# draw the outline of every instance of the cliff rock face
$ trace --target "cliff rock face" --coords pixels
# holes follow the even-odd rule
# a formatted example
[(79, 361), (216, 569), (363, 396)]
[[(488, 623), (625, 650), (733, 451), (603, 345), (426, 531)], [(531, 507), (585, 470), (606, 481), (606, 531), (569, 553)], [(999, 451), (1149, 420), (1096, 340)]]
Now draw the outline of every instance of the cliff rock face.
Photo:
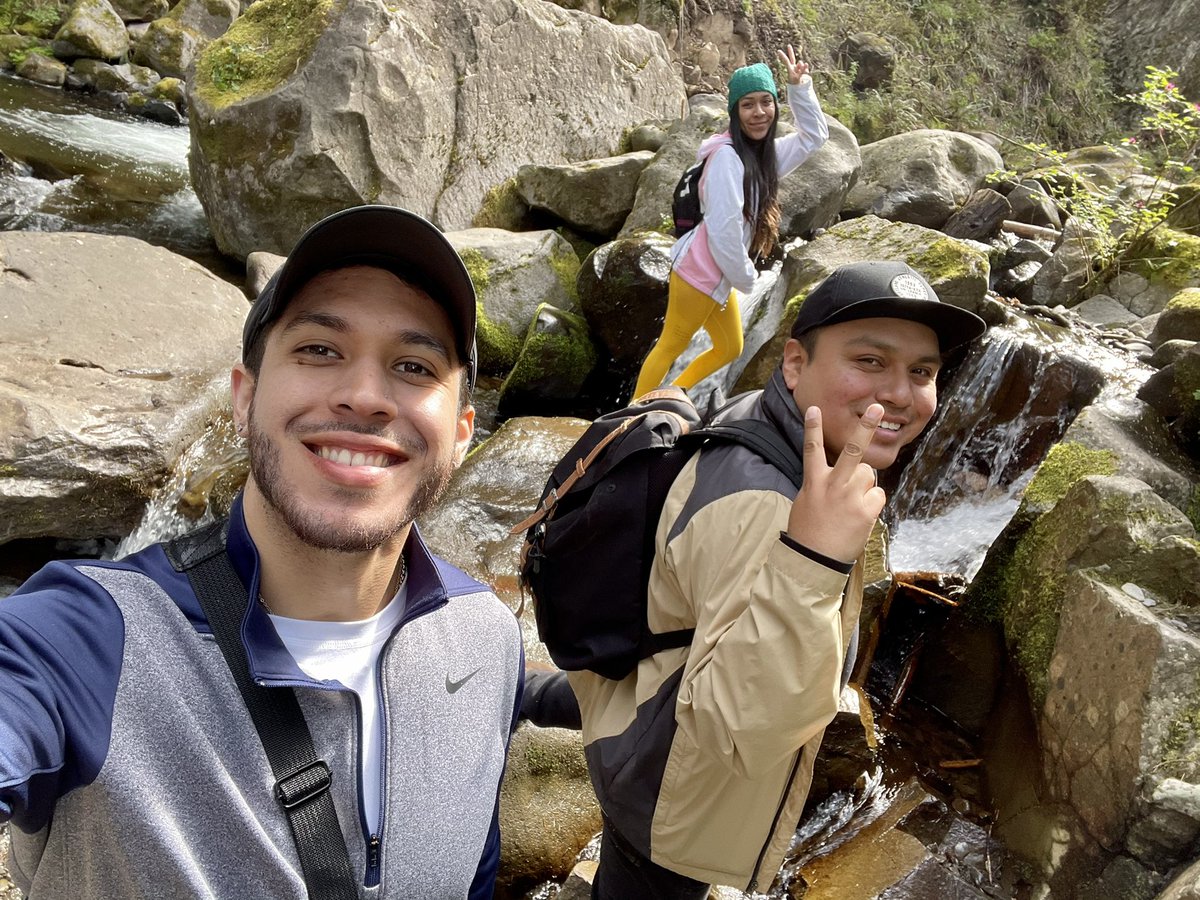
[(531, 0), (426, 0), (395, 7), (376, 0), (260, 0), (202, 54), (192, 86), (192, 178), (221, 250), (242, 257), (257, 249), (286, 252), (309, 223), (334, 210), (366, 201), (400, 205), (429, 217), (448, 230), (469, 226), (486, 193), (529, 163), (551, 164), (612, 155), (628, 123), (677, 114), (685, 95), (660, 36), (639, 26), (615, 26), (597, 18)]
[(1180, 73), (1179, 86), (1185, 96), (1194, 98), (1200, 94), (1200, 30), (1196, 27), (1200, 19), (1200, 0), (1111, 0), (1109, 11), (1111, 40), (1106, 55), (1118, 88), (1123, 91), (1136, 91), (1141, 85), (1141, 78), (1147, 65), (1174, 69)]

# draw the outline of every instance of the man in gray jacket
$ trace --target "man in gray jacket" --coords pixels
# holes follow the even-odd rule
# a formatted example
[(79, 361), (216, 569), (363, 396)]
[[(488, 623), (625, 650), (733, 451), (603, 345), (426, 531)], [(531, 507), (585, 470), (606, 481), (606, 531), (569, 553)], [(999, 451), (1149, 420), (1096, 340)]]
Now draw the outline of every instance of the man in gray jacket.
[(436, 227), (403, 209), (377, 206), (344, 210), (306, 232), (247, 314), (242, 360), (232, 372), (233, 418), (248, 447), (251, 473), (219, 536), (246, 598), (236, 610), (237, 638), (252, 680), (270, 691), (293, 691), (330, 777), (291, 795), (272, 770), (197, 592), (161, 544), (117, 562), (53, 562), (0, 604), (0, 820), (12, 823), (12, 877), (31, 898), (257, 897), (304, 898), (310, 892), (286, 808), (331, 796), (350, 865), (342, 897), (490, 898), (499, 860), (498, 792), (522, 687), (523, 652), (517, 621), (489, 589), (428, 552), (414, 522), (440, 495), (473, 435), (475, 296), (464, 265)]

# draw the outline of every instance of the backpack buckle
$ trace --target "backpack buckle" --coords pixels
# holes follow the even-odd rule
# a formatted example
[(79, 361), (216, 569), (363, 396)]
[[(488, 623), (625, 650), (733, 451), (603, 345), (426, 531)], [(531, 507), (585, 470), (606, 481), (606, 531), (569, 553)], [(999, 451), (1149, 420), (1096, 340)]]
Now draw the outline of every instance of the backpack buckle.
[(332, 773), (325, 761), (319, 759), (282, 777), (276, 782), (274, 790), (275, 796), (284, 808), (289, 810), (318, 797), (329, 790), (332, 782)]

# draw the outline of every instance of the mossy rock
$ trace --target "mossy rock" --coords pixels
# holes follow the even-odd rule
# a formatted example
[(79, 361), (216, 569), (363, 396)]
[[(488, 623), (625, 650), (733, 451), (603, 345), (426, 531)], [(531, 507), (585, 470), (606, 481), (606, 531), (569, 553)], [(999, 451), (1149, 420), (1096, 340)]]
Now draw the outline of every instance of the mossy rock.
[(519, 415), (569, 414), (571, 404), (578, 396), (585, 382), (597, 363), (599, 354), (590, 336), (586, 319), (543, 303), (538, 308), (516, 362), (501, 388), (497, 413), (503, 418)]
[(1068, 442), (1055, 445), (1040, 465), (1025, 492), (1022, 503), (1026, 507), (1046, 511), (1063, 498), (1075, 483), (1088, 476), (1099, 475), (1105, 476), (1114, 474), (1117, 470), (1117, 459), (1111, 451), (1089, 449), (1082, 444)]
[(299, 70), (324, 32), (334, 6), (333, 0), (256, 0), (222, 36), (207, 46), (197, 60), (192, 86), (193, 94), (215, 109), (222, 109), (240, 101), (268, 93), (284, 83)]
[(517, 178), (513, 176), (488, 191), (479, 210), (472, 221), (472, 227), (489, 227), (510, 230), (519, 230), (529, 212), (528, 204), (523, 200), (517, 187)]
[[(1057, 636), (1065, 579), (1070, 572), (1085, 570), (1097, 579), (1118, 588), (1130, 581), (1169, 603), (1189, 603), (1196, 594), (1195, 584), (1200, 580), (1200, 546), (1195, 541), (1195, 530), (1184, 514), (1156, 495), (1147, 485), (1133, 478), (1090, 474), (1073, 481), (1055, 505), (1043, 515), (1016, 542), (1006, 560), (987, 574), (987, 583), (1007, 639), (1028, 682), (1035, 704), (1040, 706), (1046, 697), (1047, 675)], [(1069, 449), (1059, 455), (1034, 491), (1034, 503), (1050, 502), (1078, 472), (1097, 467), (1108, 468), (1111, 462), (1090, 451)]]
[(1151, 337), (1151, 343), (1156, 347), (1169, 340), (1200, 341), (1200, 288), (1188, 288), (1179, 292), (1170, 300), (1158, 319)]
[(1176, 196), (1173, 207), (1166, 220), (1168, 225), (1174, 229), (1195, 235), (1200, 233), (1200, 180), (1195, 180), (1174, 189)]
[[(17, 36), (44, 39), (53, 38), (63, 23), (69, 4), (42, 0), (0, 0), (0, 32), (5, 38)], [(8, 51), (28, 48), (9, 47)], [(8, 50), (2, 54), (7, 57)]]
[(1158, 227), (1151, 231), (1126, 253), (1121, 265), (1131, 269), (1154, 285), (1159, 285), (1178, 290), (1185, 288), (1200, 286), (1200, 236), (1164, 227)]

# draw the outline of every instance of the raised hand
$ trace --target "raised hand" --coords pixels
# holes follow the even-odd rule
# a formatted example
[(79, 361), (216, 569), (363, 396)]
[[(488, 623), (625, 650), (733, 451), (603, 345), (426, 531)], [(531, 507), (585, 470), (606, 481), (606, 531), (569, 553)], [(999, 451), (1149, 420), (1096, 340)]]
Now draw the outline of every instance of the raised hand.
[(810, 73), (810, 67), (808, 63), (798, 59), (792, 46), (788, 45), (786, 55), (783, 51), (777, 50), (777, 55), (784, 64), (787, 70), (789, 83), (795, 85), (800, 83), (804, 75)]
[(820, 408), (811, 406), (805, 411), (804, 475), (803, 484), (791, 508), (787, 531), (790, 537), (809, 549), (838, 561), (848, 563), (855, 561), (863, 551), (886, 500), (885, 492), (876, 485), (875, 471), (862, 461), (864, 452), (871, 442), (883, 416), (881, 404), (871, 404), (860, 419), (857, 432), (847, 442), (834, 464), (830, 467), (825, 452)]

